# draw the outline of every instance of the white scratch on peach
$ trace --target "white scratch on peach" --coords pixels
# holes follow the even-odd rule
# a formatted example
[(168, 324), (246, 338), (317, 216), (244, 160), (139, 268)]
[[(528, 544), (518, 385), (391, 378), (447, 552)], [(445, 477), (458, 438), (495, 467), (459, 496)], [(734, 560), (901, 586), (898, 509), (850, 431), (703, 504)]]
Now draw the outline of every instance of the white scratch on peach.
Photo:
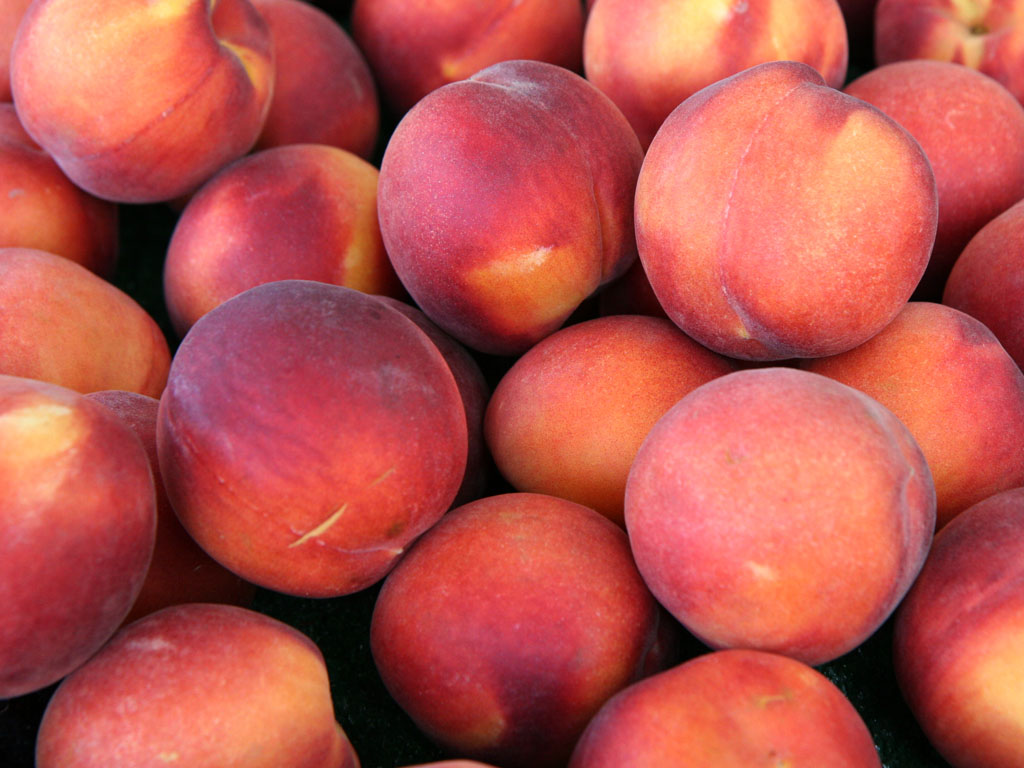
[(332, 527), (344, 514), (349, 504), (345, 503), (321, 523), (300, 537), (289, 545), (290, 549), (301, 545), (313, 538), (320, 536)]

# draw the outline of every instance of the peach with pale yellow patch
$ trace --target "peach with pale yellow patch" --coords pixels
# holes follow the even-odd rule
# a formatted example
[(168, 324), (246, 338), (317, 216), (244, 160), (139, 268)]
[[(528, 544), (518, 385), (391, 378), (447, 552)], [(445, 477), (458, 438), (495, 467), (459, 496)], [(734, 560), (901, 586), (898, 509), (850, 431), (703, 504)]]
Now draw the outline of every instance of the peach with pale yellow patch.
[(654, 292), (669, 318), (700, 343), (731, 357), (755, 360), (777, 360), (833, 354), (854, 347), (882, 329), (907, 302), (924, 271), (932, 247), (938, 213), (935, 181), (927, 158), (907, 132), (879, 110), (831, 88), (807, 64), (776, 62), (753, 67), (700, 91), (677, 108), (662, 127), (645, 157), (636, 190), (636, 231), (640, 257)]
[(127, 294), (71, 260), (31, 248), (1, 248), (0, 253), (0, 304), (4, 309), (4, 321), (0, 326), (0, 373), (48, 381), (84, 393), (108, 389), (122, 389), (158, 398), (165, 384), (171, 357), (166, 338), (154, 319)]
[(267, 26), (248, 0), (113, 0), (84, 4), (76, 0), (39, 0), (26, 12), (11, 53), (11, 81), (15, 105), (26, 129), (77, 185), (97, 196), (119, 202), (152, 202), (170, 200), (191, 192), (224, 165), (251, 149), (265, 120), (273, 88), (273, 49)]
[(244, 765), (249, 768), (358, 768), (359, 761), (346, 735), (335, 720), (327, 670), (320, 650), (305, 634), (273, 618), (235, 606), (194, 603), (163, 609), (125, 627), (95, 656), (63, 682), (49, 702), (39, 728), (36, 751), (38, 768), (82, 768), (99, 765), (116, 768), (166, 764), (205, 768)]
[(588, 14), (582, 50), (586, 77), (611, 98), (626, 116), (646, 149), (663, 122), (681, 102), (704, 87), (757, 64), (779, 60), (799, 61), (815, 68), (832, 88), (842, 86), (847, 71), (848, 45), (842, 13), (835, 0), (627, 0), (604, 0)]
[(365, 292), (398, 296), (405, 295), (383, 246), (377, 214), (378, 169), (350, 152), (326, 145), (302, 144), (274, 148), (254, 153), (223, 169), (190, 199), (177, 222), (168, 247), (163, 274), (165, 302), (174, 327), (181, 337), (205, 313), (248, 288), (275, 280), (304, 279), (341, 285)]
[(399, 277), (417, 304), (438, 326), (469, 347), (492, 354), (518, 354), (561, 326), (578, 305), (601, 285), (623, 273), (636, 256), (632, 213), (635, 182), (643, 156), (635, 136), (614, 104), (581, 77), (551, 64), (518, 60), (495, 65), (462, 82), (445, 85), (420, 101), (399, 124), (384, 154), (380, 175), (379, 208), (383, 240)]

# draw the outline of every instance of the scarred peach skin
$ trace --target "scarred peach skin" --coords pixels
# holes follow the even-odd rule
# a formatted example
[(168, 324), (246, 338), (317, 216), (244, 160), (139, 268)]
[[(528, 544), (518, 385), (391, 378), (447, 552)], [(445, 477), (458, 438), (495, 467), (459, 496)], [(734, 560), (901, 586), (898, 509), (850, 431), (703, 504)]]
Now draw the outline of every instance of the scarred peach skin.
[(708, 87), (686, 100), (670, 115), (645, 156), (636, 191), (636, 230), (640, 256), (654, 292), (670, 318), (697, 341), (729, 357), (765, 361), (839, 353), (866, 341), (892, 320), (911, 296), (924, 271), (932, 247), (938, 213), (935, 182), (928, 160), (909, 134), (879, 110), (827, 86), (818, 73), (806, 65), (789, 61), (758, 65)]

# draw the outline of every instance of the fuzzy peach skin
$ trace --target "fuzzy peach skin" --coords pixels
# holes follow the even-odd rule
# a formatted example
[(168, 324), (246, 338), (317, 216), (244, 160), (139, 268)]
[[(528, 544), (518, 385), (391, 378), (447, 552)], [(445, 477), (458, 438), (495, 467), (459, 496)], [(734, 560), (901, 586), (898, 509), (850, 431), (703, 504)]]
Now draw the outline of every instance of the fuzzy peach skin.
[(985, 224), (1024, 197), (1024, 108), (1004, 87), (991, 78), (959, 64), (924, 60), (896, 62), (875, 68), (847, 85), (844, 92), (874, 105), (894, 119), (919, 142), (931, 164), (937, 184), (939, 204), (938, 226), (932, 256), (915, 298), (938, 301), (952, 265), (971, 238)]
[(963, 2), (952, 0), (879, 0), (875, 14), (874, 48), (875, 59), (878, 65), (913, 59), (929, 59), (961, 64), (979, 71), (997, 80), (1020, 101), (1024, 99), (1024, 27), (1022, 21), (1024, 7), (1019, 0), (990, 0)]
[(36, 768), (146, 768), (176, 764), (196, 768), (358, 768), (359, 762), (345, 733), (335, 720), (326, 667), (319, 648), (300, 631), (267, 616), (234, 606), (193, 603), (164, 609), (123, 628), (97, 655), (63, 682), (51, 699), (42, 718), (36, 748)]
[(589, 13), (584, 34), (583, 53), (585, 76), (612, 99), (629, 120), (644, 147), (648, 147), (663, 122), (679, 104), (702, 88), (758, 64), (780, 60), (799, 61), (816, 69), (830, 87), (840, 87), (846, 78), (849, 49), (843, 15), (835, 0), (631, 0), (604, 0)]
[(170, 351), (165, 337), (154, 319), (124, 292), (71, 260), (33, 248), (0, 248), (0, 311), (4, 320), (0, 327), (0, 373), (48, 381), (84, 393), (107, 389), (123, 389), (158, 398), (162, 392), (170, 365)]
[(927, 158), (909, 134), (879, 110), (831, 88), (807, 65), (790, 62), (760, 64), (700, 91), (678, 107), (662, 127), (644, 159), (636, 191), (636, 230), (640, 257), (654, 292), (669, 317), (698, 342), (732, 358), (775, 360), (833, 354), (857, 346), (883, 328), (909, 299), (925, 268), (933, 242), (938, 211), (935, 183)]
[(31, 0), (5, 0), (0, 6), (0, 102), (12, 102), (12, 96), (10, 82), (10, 54), (18, 27)]
[(274, 91), (266, 121), (256, 144), (257, 149), (300, 143), (328, 144), (368, 159), (377, 145), (380, 116), (377, 91), (368, 63), (347, 32), (335, 19), (319, 8), (303, 0), (252, 0), (268, 25), (274, 45), (275, 57)]
[(151, 562), (141, 589), (125, 619), (125, 624), (168, 606), (191, 602), (216, 602), (247, 606), (253, 600), (255, 588), (211, 559), (195, 542), (182, 527), (168, 501), (159, 470), (156, 446), (156, 429), (159, 401), (147, 396), (119, 390), (109, 390), (87, 394), (86, 398), (107, 408), (129, 426), (142, 442), (153, 474), (156, 496), (156, 541)]
[(445, 331), (474, 350), (501, 355), (519, 354), (561, 326), (582, 301), (626, 270), (636, 257), (632, 207), (636, 180), (643, 157), (638, 141), (619, 110), (602, 94), (578, 75), (550, 64), (513, 60), (495, 65), (462, 82), (445, 85), (420, 101), (399, 124), (384, 152), (377, 203), (385, 246), (399, 277), (419, 307)]
[(1024, 763), (1024, 538), (1024, 487), (998, 493), (970, 507), (939, 532), (922, 572), (895, 615), (893, 665), (903, 695), (929, 740), (954, 768), (1016, 768)]
[(460, 506), (484, 495), (490, 481), (491, 463), (483, 433), (484, 412), (491, 395), (491, 389), (478, 362), (462, 345), (440, 329), (420, 309), (388, 296), (377, 296), (378, 300), (400, 312), (414, 322), (435, 344), (449, 366), (459, 389), (466, 417), (468, 445), (465, 476), (451, 506)]
[(622, 526), (626, 479), (637, 450), (657, 420), (686, 394), (707, 381), (735, 370), (733, 362), (697, 344), (667, 320), (628, 314), (583, 321), (555, 332), (522, 355), (501, 378), (487, 406), (483, 432), (498, 469), (515, 489), (559, 496), (588, 506)]
[(689, 631), (713, 648), (744, 647), (780, 653), (816, 666), (854, 649), (878, 629), (903, 597), (924, 561), (935, 527), (935, 492), (928, 467), (910, 432), (892, 413), (866, 395), (823, 376), (793, 369), (768, 367), (727, 374), (694, 389), (658, 421), (639, 450), (626, 484), (625, 523), (637, 565), (655, 596)]
[(853, 705), (833, 683), (811, 667), (783, 656), (752, 650), (724, 650), (704, 654), (660, 674), (634, 684), (610, 699), (588, 726), (572, 756), (568, 768), (618, 768), (629, 765), (650, 768), (782, 768), (810, 766), (817, 768), (882, 768), (871, 734)]
[(218, 169), (250, 150), (262, 128), (272, 96), (274, 70), (272, 41), (265, 22), (247, 0), (107, 0), (85, 3), (75, 0), (41, 0), (32, 4), (20, 27), (11, 53), (11, 79), (14, 101), (25, 128), (77, 185), (97, 196), (119, 202), (143, 203), (169, 200), (190, 193)]
[(0, 624), (0, 700), (42, 689), (63, 677), (92, 656), (117, 630), (140, 590), (152, 555), (156, 520), (154, 487), (146, 454), (138, 438), (113, 413), (70, 390), (36, 380), (0, 375), (0, 484), (4, 489), (0, 504), (0, 599), (5, 617)]
[(73, 184), (50, 157), (25, 133), (12, 104), (0, 104), (0, 247), (28, 247), (55, 253), (78, 263), (104, 278), (112, 277), (118, 254), (118, 207), (112, 203), (93, 197)]
[(942, 527), (967, 507), (999, 491), (1024, 485), (1024, 375), (988, 328), (979, 321), (953, 308), (926, 302), (910, 302), (891, 324), (865, 344), (844, 354), (803, 363), (805, 368), (863, 391), (893, 412), (910, 430), (928, 462), (934, 480), (937, 500), (937, 527)]
[(658, 632), (658, 608), (635, 568), (624, 532), (590, 508), (542, 494), (514, 493), (488, 497), (452, 510), (416, 543), (383, 583), (371, 620), (370, 647), (385, 687), (423, 732), (455, 755), (511, 768), (563, 767), (578, 736), (603, 701), (638, 677)]
[(1024, 303), (1024, 201), (1016, 204), (984, 226), (971, 240), (954, 264), (944, 289), (942, 303), (964, 312), (981, 321), (996, 337), (1020, 368), (1024, 369), (1024, 312), (1020, 311)]
[(496, 0), (484, 3), (470, 0), (355, 0), (351, 15), (351, 29), (355, 41), (366, 56), (384, 99), (396, 115), (403, 114), (425, 95), (444, 85), (468, 78), (480, 70), (502, 61), (524, 59), (541, 61), (576, 71), (581, 70), (583, 11), (578, 0)]
[(187, 531), (215, 560), (247, 580), (276, 591), (310, 597), (331, 597), (358, 591), (380, 580), (414, 539), (435, 523), (450, 506), (464, 475), (467, 451), (466, 417), (454, 377), (437, 347), (412, 321), (370, 296), (348, 288), (310, 281), (284, 280), (252, 288), (205, 315), (190, 331), (176, 353), (158, 415), (157, 444), (160, 469), (171, 504)]
[(163, 270), (164, 297), (171, 320), (180, 337), (205, 313), (248, 288), (275, 280), (302, 279), (342, 285), (365, 292), (400, 296), (405, 295), (383, 246), (377, 214), (378, 170), (368, 162), (344, 150), (325, 145), (302, 144), (279, 147), (254, 153), (228, 166), (207, 182), (182, 210), (169, 244)]

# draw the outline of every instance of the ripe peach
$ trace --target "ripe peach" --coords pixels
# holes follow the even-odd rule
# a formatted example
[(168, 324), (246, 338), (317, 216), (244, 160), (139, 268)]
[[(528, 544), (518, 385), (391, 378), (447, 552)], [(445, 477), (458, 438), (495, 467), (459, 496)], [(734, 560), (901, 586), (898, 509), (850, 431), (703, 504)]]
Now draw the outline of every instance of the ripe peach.
[(927, 158), (908, 133), (874, 107), (828, 87), (812, 68), (795, 62), (774, 62), (753, 67), (704, 89), (679, 106), (666, 121), (646, 155), (636, 190), (636, 229), (640, 256), (652, 288), (669, 317), (698, 342), (729, 356), (742, 359), (773, 360), (834, 354), (861, 344), (890, 322), (910, 297), (925, 268), (933, 242), (937, 212), (935, 183)]
[(0, 373), (48, 381), (84, 393), (107, 389), (122, 389), (159, 398), (165, 384), (170, 362), (169, 346), (157, 323), (128, 295), (73, 261), (50, 253), (28, 248), (1, 248), (0, 253), (0, 300), (5, 320), (0, 326)]
[(325, 145), (289, 145), (253, 153), (222, 170), (188, 201), (175, 227), (164, 264), (164, 295), (171, 322), (181, 337), (203, 314), (250, 287), (277, 280), (302, 279), (338, 284), (369, 293), (404, 295), (384, 248), (377, 217), (377, 168), (349, 152)]
[(893, 661), (898, 683), (915, 717), (933, 745), (955, 768), (1016, 768), (1024, 763), (1024, 537), (1024, 487), (998, 493), (968, 508), (938, 533), (923, 570), (895, 615)]
[(836, 0), (604, 0), (589, 13), (584, 33), (583, 55), (586, 77), (614, 101), (632, 125), (644, 147), (648, 147), (662, 123), (681, 102), (704, 87), (757, 64), (779, 60), (799, 61), (815, 68), (830, 87), (840, 87), (845, 80), (848, 60), (848, 42), (842, 13)]
[(484, 424), (485, 436), (498, 469), (516, 490), (552, 494), (590, 507), (621, 525), (626, 479), (637, 450), (657, 420), (683, 396), (701, 384), (735, 369), (734, 363), (698, 345), (667, 320), (641, 316), (618, 315), (581, 322), (555, 332), (522, 355), (501, 378), (487, 406)]
[(142, 442), (153, 474), (156, 493), (156, 541), (152, 559), (141, 589), (124, 622), (129, 622), (168, 606), (191, 602), (221, 602), (246, 606), (253, 600), (255, 588), (221, 566), (204, 553), (182, 527), (168, 501), (160, 475), (156, 447), (156, 429), (159, 401), (148, 396), (117, 390), (109, 390), (89, 394), (85, 397), (109, 409), (128, 425)]
[(185, 528), (215, 560), (247, 580), (270, 589), (310, 597), (338, 596), (362, 589), (381, 579), (411, 542), (439, 519), (452, 502), (464, 474), (467, 448), (466, 419), (453, 375), (437, 348), (414, 323), (376, 299), (353, 289), (309, 281), (288, 280), (259, 285), (225, 302), (199, 320), (183, 341), (174, 359), (158, 417), (157, 441), (160, 469), (171, 504)]
[(428, 736), (461, 757), (492, 762), (505, 768), (563, 766), (585, 724), (607, 698), (637, 678), (657, 632), (657, 606), (635, 568), (624, 532), (594, 511), (572, 502), (538, 494), (513, 493), (484, 498), (453, 510), (421, 538), (386, 579), (375, 605), (370, 633), (371, 650), (383, 681), (394, 698)]
[(36, 753), (37, 768), (130, 768), (174, 764), (195, 768), (281, 768), (358, 768), (359, 762), (345, 733), (335, 721), (327, 671), (319, 649), (306, 635), (270, 617), (234, 606), (193, 603), (167, 608), (126, 626), (93, 658), (62, 683), (49, 702), (40, 725)]
[(780, 653), (816, 666), (854, 649), (878, 629), (903, 597), (925, 559), (935, 526), (935, 493), (927, 463), (906, 427), (890, 412), (866, 395), (823, 376), (787, 368), (760, 368), (725, 374), (693, 390), (659, 420), (639, 450), (627, 482), (625, 510), (626, 527), (638, 567), (655, 596), (692, 633), (713, 648), (745, 647)]
[(91, 196), (73, 184), (53, 161), (24, 131), (11, 104), (0, 105), (0, 247), (28, 247), (50, 252), (71, 259), (104, 278), (112, 277), (118, 253), (118, 209), (114, 204)]
[(483, 3), (472, 0), (430, 0), (415, 2), (404, 0), (355, 0), (351, 20), (354, 39), (368, 59), (384, 98), (396, 114), (403, 114), (424, 96), (443, 85), (465, 79), (482, 69), (502, 61), (524, 59), (546, 62), (575, 71), (580, 70), (583, 28), (583, 12), (579, 0), (499, 0)]
[(821, 374), (864, 392), (893, 412), (908, 427), (926, 458), (934, 480), (937, 500), (937, 527), (942, 527), (967, 507), (999, 491), (1024, 485), (1024, 375), (984, 324), (953, 308), (926, 302), (910, 302), (891, 324), (864, 345), (845, 353), (804, 363), (805, 369)]
[(319, 8), (302, 0), (252, 0), (268, 25), (274, 45), (275, 59), (274, 91), (267, 118), (256, 144), (257, 149), (300, 143), (325, 144), (343, 149), (364, 158), (369, 158), (377, 143), (380, 115), (376, 86), (367, 63), (346, 30), (332, 17)]
[(844, 91), (875, 106), (895, 120), (917, 140), (931, 163), (938, 189), (938, 223), (933, 252), (916, 298), (938, 301), (952, 265), (975, 232), (1024, 196), (1024, 108), (1007, 89), (991, 78), (960, 64), (915, 59), (877, 67), (848, 84)]
[(7, 0), (0, 4), (0, 102), (10, 102), (12, 98), (10, 83), (10, 54), (19, 24), (31, 1), (32, 0)]
[(96, 196), (120, 202), (164, 202), (191, 192), (221, 167), (250, 150), (263, 126), (273, 87), (273, 48), (266, 24), (248, 0), (107, 0), (85, 4), (77, 0), (38, 0), (27, 10), (11, 52), (11, 78), (14, 102), (27, 132), (50, 154), (73, 182)]
[(971, 240), (955, 262), (944, 289), (942, 303), (964, 312), (981, 321), (996, 337), (1020, 368), (1024, 369), (1024, 314), (1019, 310), (1024, 304), (1024, 201), (1020, 201), (985, 225)]
[(561, 326), (576, 308), (602, 284), (620, 275), (635, 258), (633, 195), (642, 157), (636, 137), (612, 102), (582, 78), (557, 66), (531, 61), (511, 61), (495, 65), (462, 82), (442, 86), (423, 99), (401, 121), (385, 151), (380, 173), (379, 208), (383, 240), (399, 277), (420, 308), (446, 332), (473, 349), (492, 354), (517, 355)]
[(5, 488), (0, 503), (0, 600), (5, 614), (0, 631), (0, 700), (17, 696), (51, 685), (83, 663), (111, 637), (126, 616), (141, 587), (152, 555), (156, 520), (154, 487), (144, 449), (132, 431), (108, 410), (67, 389), (36, 380), (0, 375), (0, 487)]
[(589, 724), (573, 754), (568, 768), (620, 768), (627, 765), (642, 765), (646, 768), (674, 768), (685, 765), (725, 768), (779, 768), (783, 766), (812, 765), (818, 768), (882, 768), (872, 737), (854, 706), (832, 682), (809, 666), (784, 656), (751, 650), (725, 650), (704, 654), (669, 670), (636, 683), (612, 697)]

